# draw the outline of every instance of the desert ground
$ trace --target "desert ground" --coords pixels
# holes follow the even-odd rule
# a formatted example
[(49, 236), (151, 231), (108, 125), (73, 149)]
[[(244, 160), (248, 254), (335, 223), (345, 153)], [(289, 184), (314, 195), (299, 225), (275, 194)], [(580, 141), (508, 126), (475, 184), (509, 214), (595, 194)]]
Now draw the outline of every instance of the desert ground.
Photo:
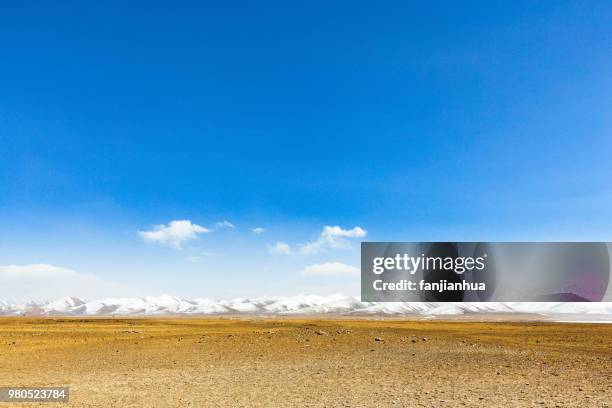
[[(77, 318), (0, 318), (0, 386), (70, 386), (70, 402), (61, 406), (90, 407), (322, 407), (446, 407), (469, 406), (502, 407), (612, 407), (612, 324), (581, 324), (534, 322), (511, 322), (445, 321), (321, 318), (137, 318), (133, 319)], [(21, 403), (16, 406), (49, 406), (49, 403)]]

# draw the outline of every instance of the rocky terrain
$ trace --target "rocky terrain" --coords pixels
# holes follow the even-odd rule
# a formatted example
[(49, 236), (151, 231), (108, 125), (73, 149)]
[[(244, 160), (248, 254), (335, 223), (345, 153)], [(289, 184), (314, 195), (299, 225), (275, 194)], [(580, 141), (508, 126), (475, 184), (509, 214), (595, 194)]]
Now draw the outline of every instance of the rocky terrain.
[(446, 407), (469, 406), (507, 407), (609, 407), (612, 403), (612, 325), (534, 322), (441, 321), (355, 318), (197, 318), (32, 318), (0, 317), (0, 384), (7, 386), (70, 386), (71, 401), (67, 406), (84, 407), (227, 407), (337, 407)]

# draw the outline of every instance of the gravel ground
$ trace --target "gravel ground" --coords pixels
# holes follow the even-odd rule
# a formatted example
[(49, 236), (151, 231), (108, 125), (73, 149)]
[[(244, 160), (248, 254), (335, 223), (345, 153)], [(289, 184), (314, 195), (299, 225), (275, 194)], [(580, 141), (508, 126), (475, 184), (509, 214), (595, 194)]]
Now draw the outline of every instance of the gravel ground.
[[(446, 407), (469, 406), (503, 407), (612, 407), (612, 325), (532, 322), (420, 321), (361, 319), (298, 319), (146, 318), (138, 319), (0, 318), (0, 386), (70, 386), (70, 403), (62, 406), (89, 407), (338, 407)], [(51, 406), (47, 404), (22, 404), (16, 406)]]

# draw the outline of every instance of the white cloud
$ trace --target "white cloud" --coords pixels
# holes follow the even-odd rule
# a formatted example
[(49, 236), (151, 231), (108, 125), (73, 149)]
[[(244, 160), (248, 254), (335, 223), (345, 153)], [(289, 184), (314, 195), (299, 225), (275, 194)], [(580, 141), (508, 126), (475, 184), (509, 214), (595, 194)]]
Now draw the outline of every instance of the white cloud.
[(280, 241), (273, 245), (268, 245), (268, 250), (270, 254), (275, 255), (283, 254), (284, 255), (288, 255), (292, 253), (291, 247), (287, 244), (283, 242)]
[[(338, 226), (325, 226), (316, 240), (302, 244), (297, 246), (296, 250), (287, 244), (279, 241), (274, 247), (268, 246), (271, 254), (289, 254), (296, 253), (306, 255), (314, 255), (332, 249), (345, 249), (350, 248), (350, 240), (358, 238), (364, 238), (368, 232), (360, 227), (355, 227), (351, 229), (343, 229)], [(281, 248), (278, 244), (282, 244)]]
[(235, 227), (236, 226), (232, 223), (226, 220), (223, 220), (225, 221), (215, 223), (215, 228), (218, 229), (224, 229), (222, 228), (234, 229)]
[(265, 230), (265, 229), (261, 227), (257, 227), (250, 230), (254, 233), (254, 234), (259, 235), (266, 231)]
[(350, 246), (349, 239), (366, 237), (367, 231), (359, 227), (355, 227), (349, 230), (345, 230), (338, 226), (325, 226), (317, 240), (305, 244), (300, 247), (300, 252), (304, 254), (316, 254), (324, 251), (328, 249), (345, 249)]
[(3, 297), (9, 297), (14, 300), (54, 299), (66, 296), (74, 296), (90, 299), (111, 296), (134, 295), (133, 291), (128, 287), (104, 280), (94, 275), (79, 273), (70, 269), (47, 264), (28, 264), (24, 265), (10, 265), (0, 266), (0, 285)]
[(338, 262), (327, 262), (329, 263), (315, 264), (306, 267), (302, 272), (303, 275), (310, 276), (341, 276), (358, 275), (360, 271), (358, 268)]
[(175, 249), (182, 249), (182, 244), (187, 241), (196, 239), (198, 234), (211, 232), (210, 230), (199, 225), (195, 224), (188, 220), (175, 220), (165, 225), (163, 224), (154, 226), (152, 230), (148, 231), (138, 231), (139, 234), (146, 242), (155, 243), (162, 245), (171, 247)]
[(197, 263), (203, 259), (205, 257), (212, 257), (217, 255), (213, 253), (206, 251), (202, 251), (192, 255), (186, 256), (185, 259), (190, 262), (193, 263)]

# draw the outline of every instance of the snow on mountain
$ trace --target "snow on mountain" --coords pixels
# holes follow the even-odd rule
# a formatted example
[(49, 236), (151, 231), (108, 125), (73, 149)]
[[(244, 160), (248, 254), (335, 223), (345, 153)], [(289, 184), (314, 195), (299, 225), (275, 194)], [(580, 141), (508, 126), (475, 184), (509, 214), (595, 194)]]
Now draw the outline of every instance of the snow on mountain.
[(304, 295), (285, 297), (240, 298), (217, 301), (203, 298), (185, 299), (168, 295), (156, 297), (132, 298), (106, 298), (89, 301), (73, 297), (67, 297), (51, 301), (35, 301), (24, 303), (14, 303), (0, 300), (0, 315), (46, 315), (103, 316), (118, 315), (123, 316), (188, 315), (217, 315), (224, 314), (269, 315), (328, 314), (353, 315), (372, 315), (407, 316), (411, 315), (434, 316), (480, 314), (526, 314), (556, 317), (577, 320), (588, 317), (582, 320), (612, 322), (612, 302), (595, 303), (555, 302), (457, 303), (396, 302), (379, 303), (361, 302), (356, 298), (337, 294), (328, 296)]
[(64, 297), (40, 306), (43, 311), (49, 314), (61, 314), (65, 313), (76, 314), (80, 314), (83, 310), (86, 302), (78, 298), (72, 297)]

